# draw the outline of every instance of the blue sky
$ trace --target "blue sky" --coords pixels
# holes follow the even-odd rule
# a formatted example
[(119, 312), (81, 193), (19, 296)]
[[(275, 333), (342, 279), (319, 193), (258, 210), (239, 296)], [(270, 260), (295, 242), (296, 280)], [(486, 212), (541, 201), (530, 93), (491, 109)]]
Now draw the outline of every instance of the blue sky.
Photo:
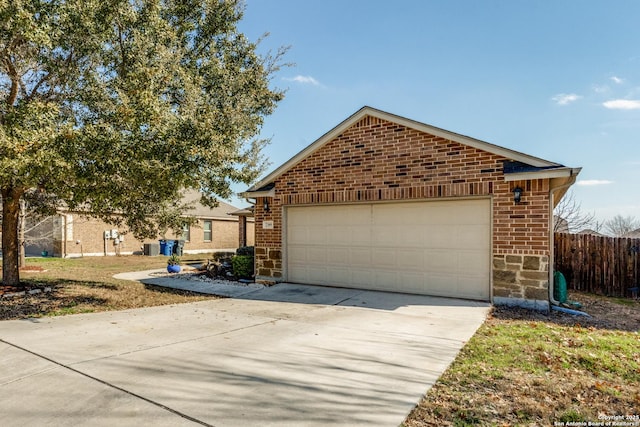
[(285, 61), (295, 63), (275, 74), (272, 85), (288, 91), (274, 114), (266, 119), (261, 135), (273, 139), (264, 152), (274, 169), (365, 105), (569, 166), (584, 168), (573, 191), (583, 210), (605, 220), (619, 214), (640, 219), (640, 20), (640, 1), (550, 0), (546, 1), (414, 0), (399, 1), (359, 0), (246, 0), (245, 16), (239, 27), (253, 41), (265, 33), (271, 33), (258, 48), (262, 53), (290, 45)]

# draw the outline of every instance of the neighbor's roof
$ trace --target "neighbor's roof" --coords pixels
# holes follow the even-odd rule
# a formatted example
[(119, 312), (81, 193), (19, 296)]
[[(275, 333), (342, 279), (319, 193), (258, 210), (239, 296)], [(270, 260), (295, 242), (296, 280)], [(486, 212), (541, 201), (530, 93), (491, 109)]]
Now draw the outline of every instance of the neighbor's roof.
[(640, 238), (640, 228), (638, 228), (623, 235), (620, 237), (629, 238)]
[(580, 172), (580, 168), (571, 168), (563, 165), (499, 146), (483, 141), (432, 126), (373, 108), (365, 106), (315, 141), (240, 195), (246, 197), (262, 197), (274, 195), (274, 182), (281, 176), (300, 162), (314, 153), (366, 116), (370, 116), (402, 125), (406, 127), (440, 137), (504, 157), (512, 161), (505, 164), (505, 180), (510, 181), (544, 178), (566, 178), (574, 176)]
[(226, 202), (218, 200), (218, 205), (213, 208), (207, 206), (200, 203), (201, 193), (194, 190), (188, 190), (183, 194), (182, 202), (187, 203), (193, 203), (194, 207), (186, 211), (185, 214), (200, 218), (215, 218), (225, 220), (236, 220), (229, 217), (229, 213), (239, 210), (238, 208)]

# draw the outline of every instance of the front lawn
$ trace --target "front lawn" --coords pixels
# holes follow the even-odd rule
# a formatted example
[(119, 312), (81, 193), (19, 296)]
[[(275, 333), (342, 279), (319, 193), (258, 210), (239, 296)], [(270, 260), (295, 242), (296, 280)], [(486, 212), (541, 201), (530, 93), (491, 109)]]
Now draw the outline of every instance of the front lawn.
[[(142, 284), (138, 282), (113, 279), (114, 274), (125, 272), (165, 268), (167, 257), (161, 256), (154, 257), (140, 256), (111, 256), (107, 257), (91, 257), (64, 259), (58, 258), (27, 258), (27, 269), (20, 274), (21, 281), (32, 288), (51, 288), (51, 292), (44, 292), (27, 296), (0, 299), (0, 320), (17, 319), (32, 317), (51, 316), (135, 308), (198, 301), (217, 297), (212, 296)], [(183, 260), (201, 259), (207, 255), (192, 255), (183, 257)]]
[(403, 423), (406, 427), (429, 426), (469, 426), (474, 425), (517, 426), (566, 425), (570, 422), (582, 422), (593, 425), (610, 420), (624, 421), (640, 427), (640, 388), (640, 302), (607, 298), (583, 294), (573, 294), (572, 299), (584, 302), (584, 310), (594, 314), (593, 318), (578, 317), (555, 313), (549, 316), (518, 309), (496, 308), (470, 341), (465, 346), (454, 362)]

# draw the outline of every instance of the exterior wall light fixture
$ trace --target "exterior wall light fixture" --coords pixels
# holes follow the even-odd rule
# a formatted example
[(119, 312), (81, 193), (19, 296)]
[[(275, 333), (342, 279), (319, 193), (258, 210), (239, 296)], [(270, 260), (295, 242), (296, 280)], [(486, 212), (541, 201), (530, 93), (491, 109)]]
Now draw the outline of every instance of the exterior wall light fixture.
[(270, 209), (269, 204), (267, 198), (265, 198), (264, 201), (263, 206), (263, 210), (266, 212), (270, 212)]
[(514, 200), (515, 204), (519, 204), (521, 201), (521, 199), (523, 192), (522, 188), (518, 187), (515, 187), (512, 191), (514, 196)]

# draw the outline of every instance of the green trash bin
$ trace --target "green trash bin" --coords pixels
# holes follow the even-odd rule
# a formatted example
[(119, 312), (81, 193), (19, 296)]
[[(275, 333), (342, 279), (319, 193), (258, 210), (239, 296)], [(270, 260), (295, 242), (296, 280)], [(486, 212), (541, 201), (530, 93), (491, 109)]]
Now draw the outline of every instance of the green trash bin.
[(563, 304), (567, 302), (567, 285), (566, 280), (563, 274), (558, 271), (554, 271), (554, 299), (560, 303)]

